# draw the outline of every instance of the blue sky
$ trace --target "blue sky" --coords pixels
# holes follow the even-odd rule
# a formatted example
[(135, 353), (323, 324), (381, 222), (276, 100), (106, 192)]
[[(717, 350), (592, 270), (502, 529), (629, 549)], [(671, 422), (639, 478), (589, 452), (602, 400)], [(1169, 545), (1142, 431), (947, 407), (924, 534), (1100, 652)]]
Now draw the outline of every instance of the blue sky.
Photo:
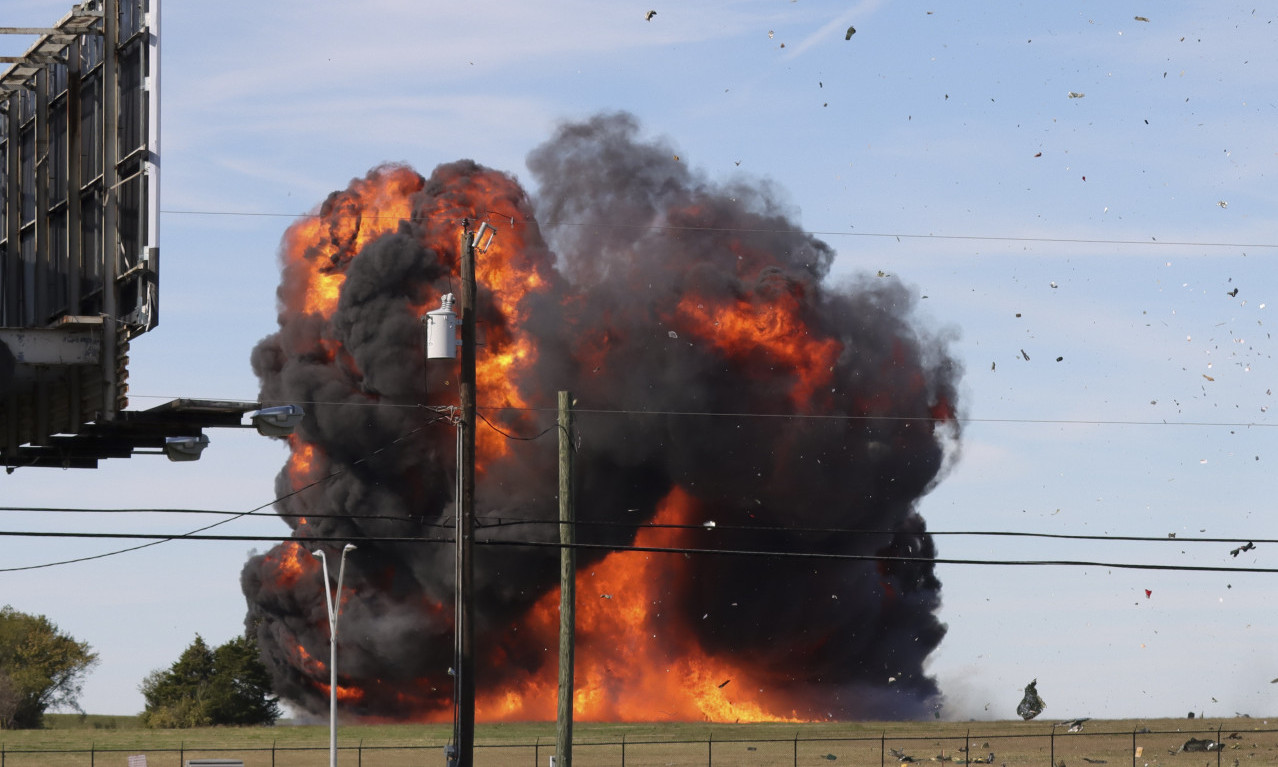
[[(292, 220), (382, 161), (407, 162), (425, 175), (438, 164), (466, 157), (529, 181), (523, 158), (563, 121), (624, 109), (711, 179), (773, 186), (798, 220), (838, 251), (834, 279), (886, 271), (919, 294), (919, 322), (949, 336), (962, 365), (963, 440), (949, 473), (919, 507), (932, 529), (1163, 537), (1156, 543), (939, 537), (942, 558), (1052, 559), (1272, 568), (1271, 543), (1231, 558), (1229, 550), (1248, 540), (1278, 539), (1266, 480), (1272, 472), (1275, 286), (1274, 174), (1278, 172), (1273, 10), (1237, 3), (976, 3), (774, 0), (687, 4), (452, 2), (380, 0), (351, 4), (217, 2), (169, 4), (162, 12), (161, 326), (132, 344), (130, 393), (135, 409), (182, 397), (255, 400), (249, 350), (275, 327), (278, 240)], [(1037, 677), (1046, 718), (1272, 714), (1278, 701), (1278, 619), (1264, 610), (1274, 575), (1060, 567), (1016, 568), (940, 565), (947, 637), (931, 661), (952, 718), (1012, 718), (1024, 684)], [(137, 685), (149, 670), (170, 664), (197, 633), (220, 643), (240, 631), (245, 609), (237, 578), (251, 545), (182, 542), (66, 567), (0, 574), (0, 602), (47, 615), (102, 655), (82, 698), (89, 712), (131, 714), (143, 708)], [(142, 456), (82, 472), (22, 470), (0, 479), (5, 506), (253, 508), (269, 502), (285, 449), (250, 432), (220, 431), (196, 464)], [(8, 514), (3, 529), (177, 532), (196, 526), (189, 517)], [(31, 565), (108, 551), (114, 542), (2, 538), (3, 567)], [(10, 0), (0, 23), (41, 27), (68, 12), (68, 2)], [(236, 521), (226, 532), (284, 535), (284, 524), (265, 519)], [(30, 39), (0, 40), (6, 55), (23, 52)], [(1234, 543), (1192, 543), (1194, 537), (1230, 538)]]

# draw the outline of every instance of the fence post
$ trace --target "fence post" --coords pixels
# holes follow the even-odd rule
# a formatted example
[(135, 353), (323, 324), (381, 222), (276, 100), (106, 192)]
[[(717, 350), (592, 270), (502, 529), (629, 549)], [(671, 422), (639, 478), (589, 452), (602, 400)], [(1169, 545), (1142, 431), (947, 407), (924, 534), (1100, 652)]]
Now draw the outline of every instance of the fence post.
[(885, 767), (885, 763), (886, 745), (885, 746), (886, 735), (885, 730), (881, 732), (880, 755), (880, 761), (881, 767)]
[(1051, 728), (1050, 739), (1050, 746), (1049, 767), (1055, 767), (1056, 763), (1054, 755), (1054, 738), (1056, 725), (1054, 723)]
[(970, 728), (966, 731), (965, 738), (965, 744), (964, 748), (965, 758), (965, 764), (971, 764), (970, 743)]
[(90, 757), (90, 767), (94, 767), (95, 763), (95, 744), (91, 740)]
[(1217, 761), (1217, 767), (1220, 767), (1222, 753), (1221, 729), (1221, 725), (1218, 723), (1218, 728), (1216, 741)]
[(540, 736), (537, 736), (534, 749), (534, 767), (535, 767), (539, 764), (540, 756), (539, 752), (540, 746)]
[(793, 753), (794, 767), (798, 767), (797, 745), (798, 743), (798, 734), (797, 730), (794, 738)]
[(271, 766), (275, 767), (276, 763), (276, 741), (274, 738), (272, 742), (271, 757)]
[(707, 755), (707, 767), (712, 767), (713, 763), (712, 751), (713, 733), (710, 733), (708, 737), (707, 744), (708, 748)]
[(1132, 746), (1131, 750), (1132, 756), (1132, 767), (1136, 767), (1137, 762), (1136, 751), (1136, 737), (1137, 733), (1134, 727), (1132, 734)]
[(184, 763), (184, 741), (180, 741), (179, 752), (179, 758), (178, 767), (183, 767)]
[(358, 745), (357, 755), (358, 753), (357, 762), (358, 767), (362, 767), (362, 748), (363, 738), (361, 738)]
[(621, 763), (621, 767), (625, 767), (626, 740), (626, 736), (623, 732), (622, 741)]

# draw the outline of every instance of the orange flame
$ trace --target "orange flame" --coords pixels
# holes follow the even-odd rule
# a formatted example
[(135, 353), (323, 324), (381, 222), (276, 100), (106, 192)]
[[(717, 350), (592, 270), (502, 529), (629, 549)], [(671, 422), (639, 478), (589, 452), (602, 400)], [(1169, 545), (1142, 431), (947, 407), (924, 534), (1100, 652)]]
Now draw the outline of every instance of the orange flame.
[(308, 554), (300, 544), (294, 541), (286, 541), (265, 556), (266, 565), (274, 570), (274, 582), (283, 588), (291, 588), (305, 575), (313, 574), (320, 565)]
[(367, 244), (383, 234), (397, 230), (401, 222), (411, 219), (411, 193), (422, 189), (423, 179), (410, 168), (389, 166), (368, 178), (354, 180), (347, 190), (332, 195), (317, 214), (291, 226), (283, 237), (282, 256), (286, 267), (299, 268), (306, 277), (300, 305), (289, 305), (290, 309), (330, 317), (335, 310), (345, 278), (344, 265)]
[(295, 491), (299, 490), (314, 480), (317, 450), (316, 445), (302, 441), (298, 434), (289, 434), (287, 440), (290, 450), (290, 455), (286, 465), (287, 472), (291, 488)]
[[(337, 698), (340, 703), (352, 704), (359, 703), (365, 696), (364, 690), (355, 686), (345, 686), (339, 683), (337, 686)], [(331, 687), (329, 684), (321, 682), (315, 682), (316, 688), (322, 691), (325, 696), (330, 695)]]
[[(680, 628), (678, 618), (661, 612), (666, 583), (685, 577), (681, 562), (661, 553), (616, 552), (577, 576), (577, 647), (575, 669), (574, 717), (582, 721), (800, 721), (794, 713), (769, 710), (766, 692), (751, 682), (749, 671), (729, 661), (708, 655)], [(498, 690), (481, 691), (476, 703), (476, 717), (484, 721), (553, 720), (557, 704), (557, 669), (551, 661), (537, 675), (508, 682)], [(557, 645), (559, 593), (557, 589), (538, 600), (520, 626), (533, 646), (553, 647)], [(696, 504), (688, 494), (677, 488), (661, 503), (653, 524), (686, 524), (692, 521)], [(684, 530), (647, 528), (635, 536), (636, 547), (674, 547), (686, 544)], [(500, 657), (485, 662), (501, 663)]]
[(732, 303), (713, 305), (694, 296), (685, 297), (676, 308), (677, 324), (687, 328), (698, 337), (707, 340), (731, 358), (745, 362), (758, 360), (758, 369), (771, 372), (777, 367), (791, 371), (796, 379), (791, 389), (791, 399), (799, 406), (809, 405), (816, 390), (832, 382), (834, 367), (842, 350), (842, 344), (835, 339), (815, 337), (799, 315), (800, 304), (791, 294), (783, 294), (769, 299), (739, 299)]

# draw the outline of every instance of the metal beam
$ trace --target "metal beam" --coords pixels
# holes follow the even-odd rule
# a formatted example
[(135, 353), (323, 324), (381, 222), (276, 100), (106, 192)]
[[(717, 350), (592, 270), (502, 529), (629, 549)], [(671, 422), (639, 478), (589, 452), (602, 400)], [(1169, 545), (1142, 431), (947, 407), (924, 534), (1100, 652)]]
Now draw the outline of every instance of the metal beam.
[(33, 365), (93, 365), (100, 362), (101, 332), (98, 328), (59, 329), (30, 328), (0, 328), (0, 343), (7, 347), (16, 364)]

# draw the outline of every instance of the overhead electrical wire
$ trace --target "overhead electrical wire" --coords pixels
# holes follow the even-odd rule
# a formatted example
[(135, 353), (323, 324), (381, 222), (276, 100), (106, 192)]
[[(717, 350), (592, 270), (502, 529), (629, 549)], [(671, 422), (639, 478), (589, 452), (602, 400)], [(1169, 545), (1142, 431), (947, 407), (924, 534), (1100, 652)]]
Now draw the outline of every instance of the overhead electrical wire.
[[(475, 531), (523, 525), (572, 525), (576, 527), (611, 527), (637, 529), (697, 530), (711, 532), (782, 532), (800, 534), (867, 536), (895, 535), (898, 531), (887, 529), (738, 524), (715, 522), (710, 528), (705, 524), (681, 524), (608, 520), (577, 520), (566, 522), (556, 519), (479, 517)], [(109, 508), (0, 506), (0, 512), (115, 514), (140, 513), (144, 514), (221, 515), (235, 517), (334, 519), (352, 521), (375, 520), (398, 521), (425, 527), (454, 528), (454, 520), (443, 517), (440, 522), (432, 523), (409, 517), (381, 514), (289, 513), (262, 510), (264, 506), (248, 511), (178, 508)], [(1037, 539), (1115, 542), (1142, 542), (1166, 544), (1225, 543), (1250, 542), (1256, 544), (1278, 544), (1278, 539), (1241, 536), (1213, 537), (1185, 537), (1107, 534), (1078, 534), (996, 530), (928, 530), (924, 534), (930, 537), (1007, 537)], [(245, 540), (281, 540), (272, 536), (247, 536)], [(389, 537), (385, 540), (419, 540), (415, 538)], [(48, 533), (56, 538), (61, 533)]]
[[(1246, 243), (1150, 239), (1146, 240), (1095, 238), (1045, 237), (1002, 235), (965, 235), (899, 232), (884, 232), (789, 229), (642, 224), (588, 224), (559, 221), (538, 222), (543, 229), (555, 226), (591, 228), (633, 229), (642, 230), (773, 234), (780, 233), (797, 233), (811, 236), (834, 237), (855, 237), (936, 240), (1014, 242), (1147, 246), (1163, 246), (1221, 248), (1278, 248), (1278, 243)], [(288, 218), (293, 219), (316, 218), (332, 218), (332, 214), (161, 209), (160, 214), (170, 215)], [(387, 218), (402, 221), (412, 221), (410, 217), (381, 215), (360, 215), (362, 219)]]
[[(271, 501), (243, 512), (194, 509), (99, 509), (56, 507), (0, 507), (0, 511), (84, 513), (126, 513), (130, 512), (200, 514), (224, 514), (226, 519), (180, 534), (73, 533), (0, 531), (0, 536), (155, 539), (141, 545), (95, 555), (35, 565), (0, 568), (0, 573), (37, 569), (87, 561), (130, 552), (178, 539), (205, 540), (280, 541), (280, 536), (202, 536), (206, 531), (244, 517), (259, 516), (367, 519), (383, 519), (416, 523), (423, 526), (447, 527), (445, 523), (425, 523), (400, 516), (382, 515), (290, 514), (262, 513), (263, 509), (343, 474), (350, 469), (338, 469)], [(1138, 536), (1049, 534), (1012, 531), (928, 531), (929, 536), (997, 536), (1071, 540), (1191, 543), (1195, 542), (1230, 543), (1245, 540), (1241, 537), (1217, 538), (1187, 538)], [(885, 535), (894, 531), (833, 528), (802, 528), (726, 524), (714, 528), (727, 531), (770, 532), (780, 531), (799, 534)], [(455, 407), (431, 408), (444, 414), (423, 424), (355, 462), (351, 466), (367, 461), (429, 425), (454, 418)], [(616, 521), (577, 521), (577, 525), (694, 529), (705, 525), (677, 525)], [(509, 519), (499, 518), (490, 521), (481, 519), (477, 530), (521, 524), (562, 524), (557, 520)], [(1040, 564), (1089, 564), (1094, 566), (1204, 569), (1177, 565), (1157, 566), (1126, 563), (1089, 563), (1066, 561), (1034, 561)], [(481, 419), (496, 432), (511, 440), (534, 440), (559, 428), (553, 425), (532, 436), (522, 437), (504, 431), (480, 414)], [(421, 542), (443, 543), (449, 540), (402, 537), (356, 539), (348, 536), (342, 540)], [(958, 564), (995, 564), (987, 560), (955, 560), (921, 557), (906, 560)], [(665, 415), (758, 417), (759, 414), (733, 414), (672, 412)], [(649, 415), (664, 414), (651, 411), (584, 410), (604, 414)], [(548, 545), (538, 542), (503, 541), (480, 541), (496, 545)], [(884, 559), (869, 555), (834, 555), (847, 558)], [(803, 552), (772, 552), (778, 555), (793, 556), (808, 555)], [(1246, 539), (1252, 542), (1273, 543), (1278, 541), (1263, 539)], [(678, 549), (683, 553), (703, 553), (696, 549)], [(318, 542), (331, 540), (323, 537), (307, 537)], [(929, 418), (914, 419), (894, 417), (903, 420), (941, 420)], [(731, 553), (725, 550), (711, 549), (706, 552)], [(806, 416), (818, 418), (841, 418), (837, 416)], [(779, 416), (768, 417), (801, 418), (805, 416)], [(517, 408), (521, 410), (548, 410), (552, 409)], [(649, 549), (628, 547), (636, 551)], [(769, 552), (752, 552), (763, 556)], [(593, 544), (580, 544), (585, 549)]]
[[(975, 559), (826, 552), (656, 546), (522, 541), (493, 539), (475, 541), (476, 545), (589, 550), (613, 552), (747, 556), (777, 559), (800, 559), (916, 563), (981, 566), (1054, 566), (1196, 572), (1259, 573), (1269, 574), (1278, 573), (1278, 568), (1142, 563), (1052, 559), (1048, 560)], [(456, 543), (452, 538), (437, 538), (386, 536), (317, 536), (300, 539), (285, 539), (275, 536), (262, 536), (192, 533), (182, 535), (138, 533), (0, 531), (0, 537), (119, 539), (152, 539), (148, 546), (172, 540), (278, 542), (283, 540), (315, 542), (378, 543), (418, 543), (441, 544)]]
[[(910, 416), (883, 414), (822, 414), (722, 412), (675, 410), (644, 410), (574, 407), (573, 414), (641, 416), (695, 417), (757, 419), (786, 419), (800, 421), (829, 421), (922, 422), (973, 424), (1019, 424), (1042, 425), (1202, 427), (1265, 428), (1278, 426), (1278, 422), (1236, 421), (1191, 421), (1128, 419), (1088, 419), (1008, 418), (982, 418), (966, 416), (954, 416), (947, 418), (929, 415)], [(477, 415), (489, 426), (507, 438), (521, 440), (533, 440), (555, 430), (553, 426), (529, 437), (508, 434), (497, 427), (479, 411), (497, 412), (502, 411), (541, 413), (555, 413), (557, 407), (521, 407), (505, 405), (488, 406), (480, 404), (477, 408)], [(422, 409), (422, 405), (379, 402), (335, 402), (317, 400), (293, 403), (301, 405), (330, 405), (350, 407)], [(174, 396), (137, 394), (131, 392), (129, 398), (173, 400), (183, 398)]]
[[(349, 471), (349, 467), (335, 470), (328, 474), (285, 494), (244, 512), (234, 513), (226, 519), (221, 520), (185, 533), (156, 536), (136, 536), (158, 538), (147, 543), (118, 550), (53, 562), (31, 565), (0, 568), (0, 573), (35, 570), (95, 560), (140, 550), (173, 540), (184, 539), (198, 540), (199, 534), (262, 510), (276, 503), (305, 491), (321, 483), (326, 482)], [(415, 428), (352, 463), (352, 468), (371, 459), (415, 433), (438, 421), (451, 420), (447, 417), (439, 417)], [(90, 533), (73, 537), (92, 537)], [(279, 538), (268, 538), (267, 540), (279, 541)], [(99, 537), (113, 537), (108, 534), (104, 534)], [(69, 537), (58, 533), (56, 537)], [(128, 537), (120, 534), (114, 537)], [(0, 532), (0, 536), (8, 534)]]

